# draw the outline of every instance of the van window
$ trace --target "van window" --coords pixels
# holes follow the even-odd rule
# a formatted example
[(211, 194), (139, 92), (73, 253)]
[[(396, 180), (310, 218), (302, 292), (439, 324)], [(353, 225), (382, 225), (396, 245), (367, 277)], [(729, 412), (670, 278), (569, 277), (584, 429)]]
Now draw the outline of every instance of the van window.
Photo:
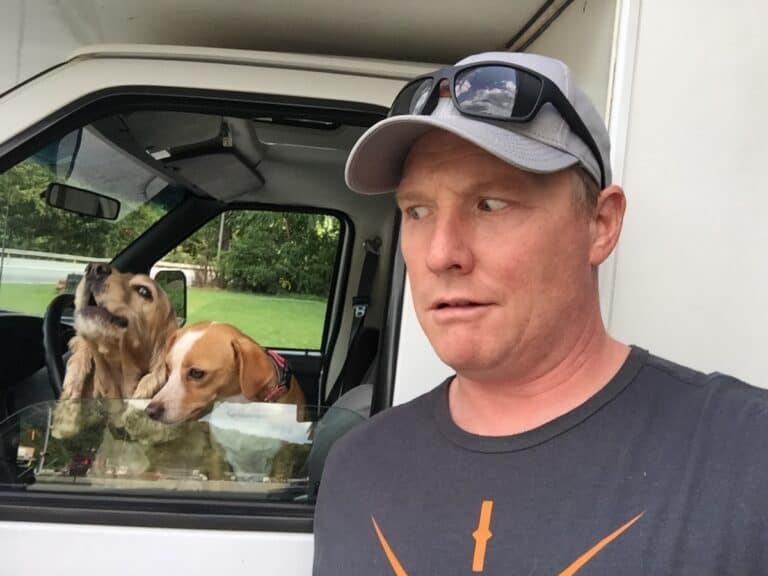
[(316, 213), (243, 210), (225, 212), (210, 222), (166, 256), (156, 268), (174, 267), (184, 269), (188, 286), (186, 318), (188, 324), (207, 320), (231, 323), (262, 345), (275, 348), (320, 351), (340, 239), (340, 220), (333, 215)]
[[(312, 503), (316, 495), (323, 463), (331, 441), (342, 431), (350, 428), (363, 419), (359, 414), (338, 407), (319, 412), (313, 407), (271, 403), (218, 403), (209, 414), (197, 420), (175, 425), (165, 425), (149, 418), (144, 408), (148, 401), (93, 400), (67, 401), (37, 403), (26, 408), (0, 424), (0, 487), (14, 489), (24, 485), (26, 492), (145, 495), (209, 498), (222, 497), (275, 502)], [(77, 434), (66, 439), (58, 438), (54, 424), (58, 414), (75, 414), (82, 424)]]

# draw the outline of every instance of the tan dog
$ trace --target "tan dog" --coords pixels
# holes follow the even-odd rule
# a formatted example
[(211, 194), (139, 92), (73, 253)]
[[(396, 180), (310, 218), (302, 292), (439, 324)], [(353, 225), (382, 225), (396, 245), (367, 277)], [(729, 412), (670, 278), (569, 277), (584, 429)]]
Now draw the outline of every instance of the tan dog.
[(280, 356), (266, 350), (232, 325), (215, 322), (202, 322), (178, 330), (171, 338), (166, 346), (165, 363), (155, 380), (167, 382), (153, 398), (145, 410), (153, 419), (170, 424), (196, 419), (210, 411), (215, 401), (223, 399), (287, 403), (301, 406), (305, 405), (305, 397), (295, 377), (291, 375)]
[[(72, 355), (67, 363), (61, 400), (76, 400), (98, 398), (117, 399), (133, 397), (143, 393), (149, 397), (156, 389), (152, 376), (164, 361), (163, 354), (165, 342), (177, 327), (175, 312), (165, 292), (148, 275), (121, 273), (106, 264), (88, 264), (85, 275), (77, 287), (75, 298), (75, 327), (77, 335), (68, 342)], [(81, 412), (76, 402), (59, 403), (54, 419), (54, 435), (64, 438), (75, 434), (79, 429), (78, 417)]]

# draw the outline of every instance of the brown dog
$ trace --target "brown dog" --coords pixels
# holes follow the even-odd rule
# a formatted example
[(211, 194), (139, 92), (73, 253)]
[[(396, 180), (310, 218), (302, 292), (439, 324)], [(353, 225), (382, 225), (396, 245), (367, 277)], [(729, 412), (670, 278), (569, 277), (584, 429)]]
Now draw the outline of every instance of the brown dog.
[[(85, 275), (77, 287), (75, 298), (75, 322), (76, 336), (68, 343), (72, 354), (67, 364), (61, 400), (75, 400), (97, 398), (117, 399), (130, 398), (144, 390), (155, 391), (151, 376), (163, 362), (164, 343), (177, 327), (175, 313), (166, 293), (147, 275), (122, 273), (105, 264), (88, 264)], [(77, 403), (59, 403), (54, 420), (54, 436), (65, 437), (75, 434), (79, 428), (77, 420), (80, 413)], [(140, 384), (146, 376), (149, 381)]]
[(232, 325), (216, 322), (202, 322), (178, 330), (167, 343), (164, 364), (156, 377), (157, 382), (166, 382), (146, 408), (148, 415), (154, 419), (169, 424), (195, 419), (210, 411), (216, 400), (227, 399), (295, 404), (302, 407), (305, 403), (305, 397), (295, 377), (289, 373), (282, 357), (263, 348)]

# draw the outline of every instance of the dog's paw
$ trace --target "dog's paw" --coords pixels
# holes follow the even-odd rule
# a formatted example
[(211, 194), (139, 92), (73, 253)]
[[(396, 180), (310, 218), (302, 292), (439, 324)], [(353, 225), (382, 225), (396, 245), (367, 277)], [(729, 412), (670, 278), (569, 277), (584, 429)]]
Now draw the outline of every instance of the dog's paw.
[(73, 401), (60, 401), (57, 405), (54, 411), (51, 432), (52, 436), (57, 439), (67, 439), (76, 436), (82, 428), (82, 407), (79, 402)]

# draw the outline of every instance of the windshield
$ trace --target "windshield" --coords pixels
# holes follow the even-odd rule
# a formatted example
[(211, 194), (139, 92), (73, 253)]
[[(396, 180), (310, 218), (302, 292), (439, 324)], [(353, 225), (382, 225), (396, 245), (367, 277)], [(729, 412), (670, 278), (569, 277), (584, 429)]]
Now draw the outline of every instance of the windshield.
[[(183, 194), (164, 177), (105, 139), (95, 124), (69, 133), (0, 175), (0, 309), (41, 315), (56, 292), (73, 292), (87, 262), (110, 260), (181, 201)], [(46, 192), (52, 184), (64, 185), (119, 202), (119, 211), (114, 219), (108, 220), (58, 208), (49, 203)]]

